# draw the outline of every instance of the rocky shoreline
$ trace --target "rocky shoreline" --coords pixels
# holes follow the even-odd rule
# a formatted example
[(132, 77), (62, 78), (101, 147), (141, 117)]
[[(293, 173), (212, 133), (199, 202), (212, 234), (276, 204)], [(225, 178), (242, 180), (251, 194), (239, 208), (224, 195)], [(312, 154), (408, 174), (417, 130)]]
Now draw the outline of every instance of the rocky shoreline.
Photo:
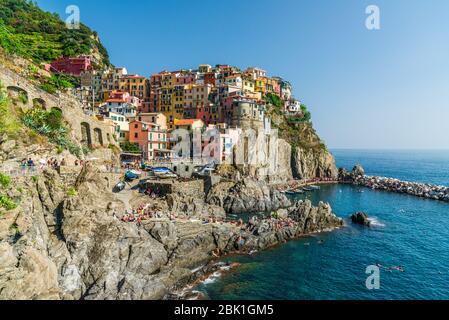
[[(14, 186), (2, 191), (20, 204), (15, 210), (2, 212), (0, 222), (0, 299), (96, 300), (101, 299), (124, 300), (152, 300), (174, 298), (170, 295), (214, 271), (214, 263), (218, 258), (231, 254), (246, 254), (256, 251), (260, 251), (305, 235), (337, 228), (343, 225), (343, 221), (335, 216), (328, 204), (321, 203), (316, 208), (308, 201), (295, 203), (284, 209), (277, 209), (272, 215), (262, 219), (252, 219), (247, 223), (235, 221), (230, 223), (221, 219), (225, 214), (222, 207), (206, 203), (206, 195), (190, 190), (188, 186), (164, 198), (152, 199), (132, 189), (128, 190), (130, 199), (111, 192), (116, 179), (101, 174), (96, 166), (86, 165), (78, 176), (71, 192), (66, 180), (57, 171), (47, 168), (40, 177), (21, 177), (16, 179)], [(158, 211), (158, 217), (138, 222), (127, 222), (120, 220), (128, 202), (133, 208), (145, 202)], [(268, 192), (259, 193), (271, 198), (257, 197), (251, 201), (255, 203), (262, 202), (261, 208), (274, 208), (278, 206), (270, 202), (273, 191), (264, 185), (247, 181), (238, 189), (247, 197), (251, 194), (243, 185), (259, 187)]]
[(258, 220), (251, 219), (250, 223), (243, 225), (240, 229), (240, 234), (235, 236), (224, 246), (218, 245), (216, 251), (214, 250), (212, 259), (208, 264), (197, 269), (192, 277), (191, 282), (182, 288), (176, 288), (165, 297), (165, 299), (183, 300), (186, 299), (197, 299), (201, 298), (192, 290), (195, 285), (211, 276), (223, 273), (239, 266), (216, 261), (235, 255), (250, 255), (299, 238), (322, 232), (329, 232), (344, 226), (344, 222), (333, 213), (330, 205), (322, 202), (316, 207), (312, 206), (311, 201), (298, 201), (291, 207), (284, 210), (279, 210), (277, 217)]
[(350, 173), (343, 169), (340, 169), (339, 178), (340, 183), (352, 184), (356, 186), (366, 187), (371, 189), (397, 193), (406, 194), (418, 197), (435, 200), (449, 202), (449, 187), (432, 185), (432, 184), (402, 181), (398, 179), (385, 177), (367, 176), (363, 168), (359, 165), (354, 167), (352, 172)]

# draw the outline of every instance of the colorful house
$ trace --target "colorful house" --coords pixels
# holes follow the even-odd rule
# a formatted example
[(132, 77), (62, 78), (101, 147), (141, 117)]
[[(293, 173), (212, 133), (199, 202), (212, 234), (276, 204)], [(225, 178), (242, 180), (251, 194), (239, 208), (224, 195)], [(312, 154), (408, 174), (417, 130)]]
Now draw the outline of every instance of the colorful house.
[(117, 91), (113, 92), (108, 100), (106, 100), (106, 111), (108, 112), (117, 113), (122, 115), (128, 118), (131, 117), (135, 117), (139, 108), (141, 104), (140, 100), (136, 97), (132, 96), (126, 92)]
[(145, 160), (154, 160), (160, 158), (167, 158), (172, 153), (167, 147), (169, 143), (167, 133), (167, 131), (162, 129), (161, 126), (154, 123), (145, 122), (136, 120), (133, 120), (129, 125), (130, 130), (129, 135), (129, 142), (131, 143), (138, 144), (141, 151)]
[(114, 132), (115, 139), (120, 143), (124, 142), (129, 141), (129, 122), (127, 118), (121, 114), (112, 112), (108, 112), (104, 114), (105, 119), (107, 119), (111, 120), (115, 127)]
[(175, 122), (175, 129), (184, 129), (190, 132), (197, 131), (202, 131), (205, 127), (205, 123), (200, 119), (176, 119)]
[(68, 57), (64, 57), (56, 60), (51, 63), (51, 71), (55, 71), (61, 73), (76, 76), (80, 76), (82, 72), (84, 72), (92, 69), (91, 57), (85, 56), (80, 56), (75, 58)]
[(259, 78), (255, 80), (255, 91), (264, 94), (266, 93), (267, 85), (267, 79), (265, 78)]
[(165, 115), (161, 113), (140, 113), (136, 118), (137, 120), (142, 122), (153, 123), (157, 125), (163, 130), (167, 130), (167, 121)]
[(128, 92), (133, 96), (137, 97), (142, 100), (148, 98), (149, 94), (149, 84), (148, 79), (142, 76), (136, 75), (126, 75), (119, 79), (119, 86), (121, 91)]

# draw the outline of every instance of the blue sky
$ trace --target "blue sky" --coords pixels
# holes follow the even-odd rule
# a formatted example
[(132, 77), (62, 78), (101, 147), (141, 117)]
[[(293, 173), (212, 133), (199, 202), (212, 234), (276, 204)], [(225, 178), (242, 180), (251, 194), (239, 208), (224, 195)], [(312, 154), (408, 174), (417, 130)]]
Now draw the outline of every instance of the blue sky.
[[(137, 1), (99, 0), (95, 1), (79, 0), (37, 0), (38, 4), (47, 11), (58, 12), (64, 19), (66, 6), (73, 4), (78, 5), (81, 12), (81, 21), (98, 32), (111, 57), (112, 64), (126, 66), (130, 72), (147, 76), (165, 69), (192, 68), (201, 63), (235, 65), (239, 67), (258, 66), (268, 70), (270, 75), (279, 75), (291, 81), (295, 88), (295, 95), (308, 105), (312, 113), (314, 125), (320, 135), (331, 148), (432, 149), (449, 149), (449, 1), (445, 0), (334, 0), (226, 0), (222, 1), (208, 0), (143, 0)], [(380, 8), (381, 30), (371, 31), (365, 28), (365, 8), (373, 3)]]

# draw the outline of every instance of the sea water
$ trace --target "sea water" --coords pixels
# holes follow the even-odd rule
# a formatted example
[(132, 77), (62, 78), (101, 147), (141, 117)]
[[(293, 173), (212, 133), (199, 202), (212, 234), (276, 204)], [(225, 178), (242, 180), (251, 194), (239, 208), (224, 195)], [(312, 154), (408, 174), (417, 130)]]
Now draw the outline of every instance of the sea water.
[[(317, 191), (296, 197), (296, 199), (310, 199), (315, 205), (320, 201), (329, 202), (336, 214), (344, 219), (347, 226), (339, 230), (308, 237), (282, 245), (266, 251), (247, 256), (227, 257), (225, 261), (238, 262), (242, 265), (217, 278), (199, 285), (196, 289), (204, 293), (209, 299), (302, 299), (311, 300), (332, 299), (449, 299), (449, 203), (423, 199), (406, 195), (361, 189), (347, 185), (328, 185)], [(403, 180), (427, 182), (435, 184), (449, 185), (449, 151), (375, 151), (333, 150), (339, 166), (349, 169), (356, 163), (363, 164), (367, 174), (396, 177)], [(380, 264), (380, 290), (368, 290), (366, 284), (366, 267)], [(375, 223), (371, 228), (352, 225), (348, 216), (357, 211), (366, 211)], [(404, 266), (404, 272), (394, 270), (398, 266)]]

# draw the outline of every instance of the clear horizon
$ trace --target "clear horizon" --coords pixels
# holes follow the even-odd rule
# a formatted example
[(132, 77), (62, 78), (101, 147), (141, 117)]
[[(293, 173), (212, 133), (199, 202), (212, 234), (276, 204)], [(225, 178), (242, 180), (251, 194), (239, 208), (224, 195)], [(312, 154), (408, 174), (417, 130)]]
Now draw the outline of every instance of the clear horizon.
[[(378, 1), (344, 0), (333, 3), (324, 0), (308, 1), (281, 0), (207, 2), (199, 1), (142, 1), (124, 4), (118, 1), (67, 1), (37, 0), (38, 5), (45, 10), (59, 13), (62, 19), (68, 16), (65, 12), (67, 6), (74, 4), (80, 8), (82, 23), (97, 31), (114, 65), (127, 67), (130, 72), (147, 76), (165, 69), (193, 68), (202, 63), (216, 64), (225, 63), (241, 67), (258, 66), (267, 70), (270, 75), (279, 75), (293, 83), (295, 95), (310, 107), (315, 128), (330, 149), (411, 150), (449, 150), (449, 139), (445, 136), (449, 112), (449, 1), (436, 0), (431, 3), (417, 0)], [(365, 26), (367, 5), (377, 5), (380, 9), (381, 30), (368, 30)]]

